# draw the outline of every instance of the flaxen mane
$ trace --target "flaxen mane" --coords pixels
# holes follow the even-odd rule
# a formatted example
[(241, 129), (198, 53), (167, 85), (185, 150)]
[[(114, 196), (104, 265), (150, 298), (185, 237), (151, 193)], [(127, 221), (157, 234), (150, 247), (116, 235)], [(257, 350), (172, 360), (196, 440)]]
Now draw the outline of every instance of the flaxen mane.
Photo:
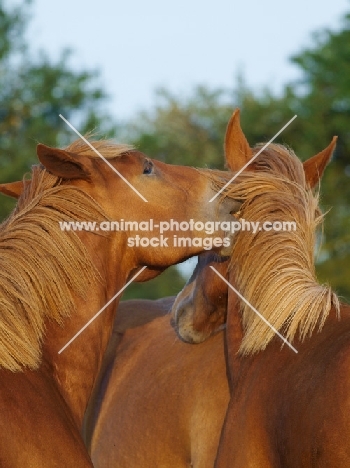
[[(329, 287), (318, 283), (315, 275), (314, 252), (316, 227), (323, 222), (318, 205), (318, 197), (307, 187), (302, 164), (292, 152), (279, 145), (272, 145), (258, 157), (256, 169), (264, 172), (245, 173), (240, 176), (240, 184), (231, 186), (229, 196), (243, 200), (241, 217), (248, 221), (270, 222), (296, 221), (296, 231), (260, 231), (254, 235), (250, 232), (242, 232), (236, 235), (232, 255), (232, 267), (235, 273), (236, 286), (242, 295), (267, 319), (269, 323), (290, 341), (297, 337), (302, 340), (311, 335), (314, 330), (321, 330), (332, 306), (339, 312), (338, 298)], [(247, 355), (263, 350), (276, 334), (251, 309), (248, 305), (242, 304), (242, 320), (245, 334), (240, 348), (241, 353)]]
[[(50, 174), (41, 166), (33, 166), (32, 181), (24, 190), (13, 213), (0, 225), (0, 366), (13, 371), (18, 371), (26, 367), (33, 369), (38, 367), (41, 357), (41, 345), (45, 331), (45, 323), (47, 319), (62, 323), (63, 319), (74, 313), (74, 295), (86, 298), (91, 284), (102, 279), (92, 262), (84, 245), (78, 236), (73, 232), (61, 232), (59, 221), (92, 219), (99, 221), (108, 219), (103, 211), (91, 197), (75, 186), (62, 184), (61, 180)], [(75, 153), (85, 153), (90, 156), (93, 151), (79, 141), (65, 149)], [(92, 143), (107, 157), (112, 157), (112, 144), (104, 142)], [(114, 157), (130, 149), (130, 147), (114, 145)]]

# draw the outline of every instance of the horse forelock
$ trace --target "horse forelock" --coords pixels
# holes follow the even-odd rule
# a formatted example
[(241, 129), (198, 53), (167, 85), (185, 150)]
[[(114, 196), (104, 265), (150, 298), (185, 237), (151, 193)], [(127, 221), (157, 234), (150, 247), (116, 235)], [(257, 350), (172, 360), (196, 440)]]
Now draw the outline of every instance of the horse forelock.
[(25, 367), (36, 369), (41, 361), (41, 348), (47, 319), (62, 323), (63, 319), (74, 313), (74, 297), (79, 296), (85, 298), (91, 283), (102, 280), (81, 239), (73, 232), (62, 232), (59, 222), (70, 220), (101, 220), (106, 219), (104, 212), (91, 197), (76, 187), (61, 184), (61, 180), (50, 174), (41, 166), (34, 166), (31, 181), (22, 194), (14, 211), (0, 226), (0, 349), (0, 367), (19, 372)]
[[(269, 231), (259, 230), (255, 235), (251, 232), (240, 232), (236, 234), (232, 255), (232, 266), (235, 272), (235, 279), (238, 290), (265, 318), (269, 323), (290, 341), (297, 337), (302, 340), (311, 335), (314, 330), (321, 330), (333, 306), (339, 314), (339, 300), (327, 285), (321, 285), (317, 282), (314, 263), (314, 252), (316, 236), (316, 228), (322, 224), (323, 219), (318, 204), (318, 195), (307, 188), (302, 164), (292, 152), (280, 145), (272, 145), (257, 158), (256, 172), (245, 172), (239, 176), (239, 184), (232, 184), (226, 195), (242, 201), (241, 217), (248, 221), (260, 222), (259, 227), (265, 222), (296, 222), (296, 231)], [(241, 353), (247, 355), (263, 350), (273, 338), (275, 334), (246, 304), (242, 304), (241, 309), (244, 334), (240, 349)]]
[[(83, 139), (79, 138), (64, 149), (69, 152), (90, 157), (91, 158), (99, 158), (99, 153), (106, 159), (112, 159), (120, 156), (131, 151), (135, 150), (132, 145), (122, 144), (117, 144), (111, 140), (106, 139), (98, 140), (93, 140), (89, 141), (90, 145), (86, 143)], [(90, 147), (92, 146), (98, 153), (97, 153)]]
[(305, 176), (302, 164), (291, 148), (278, 144), (271, 144), (261, 152), (264, 146), (263, 144), (258, 144), (253, 150), (253, 155), (259, 154), (254, 162), (254, 170), (260, 172), (266, 172), (276, 174), (281, 177), (284, 177), (299, 184), (304, 188), (306, 185)]

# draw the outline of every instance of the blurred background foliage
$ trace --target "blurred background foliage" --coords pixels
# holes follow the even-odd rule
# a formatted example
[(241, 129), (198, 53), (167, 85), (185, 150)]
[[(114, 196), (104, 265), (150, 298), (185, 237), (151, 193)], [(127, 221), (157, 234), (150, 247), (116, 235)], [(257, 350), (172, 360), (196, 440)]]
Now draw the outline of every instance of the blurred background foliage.
[[(319, 280), (330, 284), (345, 300), (350, 301), (350, 84), (350, 14), (344, 14), (341, 26), (337, 31), (325, 30), (314, 33), (309, 48), (300, 51), (290, 59), (300, 71), (300, 80), (286, 84), (278, 95), (268, 86), (260, 92), (247, 88), (244, 77), (238, 75), (231, 89), (212, 89), (199, 85), (186, 96), (175, 95), (165, 88), (156, 91), (154, 107), (136, 115), (131, 121), (121, 124), (102, 110), (108, 96), (101, 86), (97, 72), (92, 70), (73, 71), (71, 67), (72, 51), (64, 50), (56, 63), (43, 52), (34, 53), (25, 41), (25, 28), (30, 20), (30, 0), (24, 1), (16, 7), (5, 7), (5, 2), (0, 2), (0, 182), (19, 180), (36, 160), (35, 148), (38, 141), (51, 145), (64, 146), (74, 139), (71, 130), (59, 119), (59, 114), (77, 122), (82, 133), (96, 129), (104, 136), (114, 136), (120, 141), (132, 143), (153, 157), (174, 164), (223, 168), (223, 143), (226, 125), (234, 108), (240, 106), (242, 127), (251, 145), (269, 140), (295, 113), (299, 116), (277, 140), (292, 147), (301, 159), (307, 159), (328, 145), (333, 135), (338, 135), (338, 145), (333, 159), (322, 181), (321, 204), (324, 210), (330, 210), (326, 216), (322, 247), (318, 256), (317, 269)], [(178, 269), (172, 268), (152, 282), (134, 285), (128, 288), (123, 298), (139, 297), (152, 298), (176, 294), (185, 282)], [(0, 215), (2, 220), (13, 207), (13, 200), (1, 196)]]

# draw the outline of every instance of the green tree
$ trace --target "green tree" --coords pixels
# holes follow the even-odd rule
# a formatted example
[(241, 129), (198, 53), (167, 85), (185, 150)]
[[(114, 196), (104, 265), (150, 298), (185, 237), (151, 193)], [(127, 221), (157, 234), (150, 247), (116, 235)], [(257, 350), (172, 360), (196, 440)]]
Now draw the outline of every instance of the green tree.
[(190, 95), (180, 98), (163, 88), (156, 91), (156, 102), (153, 109), (141, 113), (128, 125), (127, 130), (130, 137), (135, 145), (156, 158), (168, 163), (189, 165), (197, 167), (223, 167), (224, 162), (223, 155), (223, 138), (226, 126), (232, 110), (232, 106), (228, 101), (228, 97), (225, 90), (219, 89), (211, 90), (203, 86), (197, 86)]
[(350, 90), (349, 86), (350, 66), (350, 14), (345, 14), (342, 21), (342, 29), (335, 31), (327, 29), (314, 34), (312, 46), (291, 58), (295, 64), (300, 67), (302, 74), (301, 80), (295, 84), (296, 95), (299, 96), (300, 116), (304, 124), (304, 132), (311, 146), (316, 149), (328, 144), (333, 135), (338, 135), (338, 142), (333, 161), (327, 170), (322, 185), (322, 196), (321, 201), (324, 208), (330, 210), (326, 217), (323, 249), (318, 266), (318, 272), (321, 280), (329, 281), (341, 295), (350, 300), (350, 156), (350, 134), (349, 129), (350, 107)]
[[(18, 6), (10, 8), (5, 2), (0, 0), (0, 154), (0, 182), (16, 180), (22, 178), (32, 164), (37, 162), (35, 148), (38, 141), (51, 145), (63, 146), (74, 139), (72, 132), (60, 118), (60, 113), (70, 120), (79, 122), (79, 130), (84, 133), (97, 127), (100, 131), (110, 134), (115, 133), (117, 125), (107, 126), (110, 121), (101, 111), (101, 105), (106, 97), (98, 83), (97, 73), (90, 71), (74, 72), (69, 65), (71, 53), (67, 50), (63, 51), (60, 58), (54, 63), (43, 51), (34, 55), (25, 41), (25, 28), (29, 20), (30, 1), (25, 1)], [(8, 214), (15, 202), (3, 196), (0, 208), (0, 219)]]
[(177, 295), (183, 287), (186, 281), (179, 271), (176, 266), (172, 266), (165, 271), (161, 275), (150, 281), (142, 283), (132, 283), (125, 291), (122, 298), (124, 300), (136, 298), (149, 299), (157, 299), (163, 297)]
[(281, 95), (276, 95), (268, 87), (258, 93), (245, 87), (243, 78), (238, 79), (233, 89), (210, 89), (202, 86), (195, 88), (190, 96), (184, 97), (176, 96), (163, 89), (158, 92), (156, 104), (153, 109), (138, 116), (130, 129), (134, 142), (154, 156), (169, 162), (222, 168), (223, 162), (223, 143), (226, 125), (233, 109), (240, 106), (242, 126), (250, 143), (267, 142), (294, 114), (299, 116), (292, 124), (276, 141), (291, 146), (302, 160), (309, 158), (328, 145), (335, 134), (339, 137), (337, 148), (332, 162), (327, 169), (321, 185), (321, 205), (326, 214), (322, 249), (318, 258), (317, 269), (319, 280), (329, 282), (344, 299), (350, 301), (350, 192), (350, 134), (349, 130), (350, 104), (350, 89), (348, 85), (350, 73), (350, 14), (345, 14), (343, 21), (343, 28), (336, 32), (325, 30), (314, 35), (311, 47), (294, 56), (291, 61), (300, 69), (301, 77), (299, 81), (286, 84)]

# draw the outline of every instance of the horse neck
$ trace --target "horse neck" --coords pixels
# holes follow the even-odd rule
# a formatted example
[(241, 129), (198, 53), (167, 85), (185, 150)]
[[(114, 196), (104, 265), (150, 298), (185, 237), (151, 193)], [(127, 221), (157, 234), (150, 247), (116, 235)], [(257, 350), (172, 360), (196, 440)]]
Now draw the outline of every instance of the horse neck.
[(77, 424), (81, 427), (84, 413), (108, 343), (112, 329), (116, 309), (119, 302), (119, 296), (64, 350), (60, 354), (58, 353), (87, 323), (125, 284), (131, 270), (131, 260), (125, 254), (117, 269), (114, 262), (109, 260), (113, 257), (109, 253), (104, 259), (101, 252), (109, 252), (102, 244), (104, 240), (98, 239), (98, 244), (87, 246), (90, 253), (96, 258), (96, 251), (98, 259), (95, 263), (101, 274), (106, 281), (104, 285), (97, 282), (90, 285), (88, 301), (84, 301), (80, 298), (75, 299), (76, 309), (73, 316), (65, 320), (63, 327), (53, 322), (48, 323), (43, 350), (43, 372), (48, 372), (49, 376), (53, 375), (59, 390), (66, 402)]

